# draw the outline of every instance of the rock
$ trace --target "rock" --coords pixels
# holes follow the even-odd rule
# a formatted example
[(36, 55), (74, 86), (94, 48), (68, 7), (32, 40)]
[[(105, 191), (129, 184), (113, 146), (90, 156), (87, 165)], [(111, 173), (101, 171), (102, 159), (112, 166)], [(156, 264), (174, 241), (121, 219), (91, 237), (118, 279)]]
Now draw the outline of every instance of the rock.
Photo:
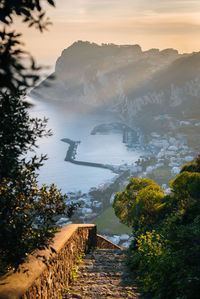
[[(73, 298), (116, 298), (120, 299), (125, 298), (139, 298), (139, 295), (136, 290), (137, 289), (134, 280), (133, 276), (130, 274), (130, 270), (127, 268), (124, 256), (124, 251), (119, 249), (113, 250), (104, 249), (100, 249), (92, 253), (87, 254), (86, 257), (85, 262), (81, 263), (78, 270), (79, 275), (69, 286), (69, 294), (62, 294), (62, 299)], [(90, 264), (93, 264), (93, 268), (89, 269), (86, 267)]]

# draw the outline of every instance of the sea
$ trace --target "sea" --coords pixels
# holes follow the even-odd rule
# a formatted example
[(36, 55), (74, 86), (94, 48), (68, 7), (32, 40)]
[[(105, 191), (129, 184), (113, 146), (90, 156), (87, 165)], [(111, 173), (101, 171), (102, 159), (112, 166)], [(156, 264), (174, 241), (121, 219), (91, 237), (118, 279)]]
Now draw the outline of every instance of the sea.
[(48, 159), (40, 169), (38, 179), (39, 185), (53, 183), (64, 193), (75, 192), (79, 191), (86, 193), (92, 188), (97, 188), (103, 184), (106, 184), (116, 179), (117, 175), (110, 170), (92, 167), (76, 165), (65, 161), (65, 157), (68, 149), (68, 144), (60, 140), (64, 138), (68, 138), (74, 141), (80, 141), (77, 148), (76, 157), (77, 160), (100, 163), (115, 165), (125, 165), (134, 164), (142, 154), (133, 147), (128, 147), (123, 141), (122, 133), (113, 131), (106, 134), (100, 134), (92, 135), (91, 132), (97, 125), (113, 123), (117, 121), (116, 115), (110, 112), (106, 113), (99, 113), (93, 111), (87, 112), (75, 112), (67, 109), (64, 105), (60, 106), (52, 102), (50, 103), (28, 98), (33, 105), (30, 111), (31, 117), (48, 118), (48, 124), (47, 128), (52, 130), (53, 136), (49, 137), (45, 137), (38, 139), (36, 153), (38, 155), (47, 153)]

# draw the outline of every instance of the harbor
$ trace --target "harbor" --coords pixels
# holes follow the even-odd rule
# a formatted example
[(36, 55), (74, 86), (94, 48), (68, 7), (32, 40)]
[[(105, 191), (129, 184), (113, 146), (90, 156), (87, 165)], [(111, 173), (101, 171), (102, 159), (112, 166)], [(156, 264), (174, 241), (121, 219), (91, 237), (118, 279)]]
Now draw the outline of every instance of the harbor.
[(74, 141), (68, 138), (64, 138), (60, 140), (66, 143), (70, 145), (69, 146), (65, 159), (65, 161), (70, 162), (74, 164), (82, 166), (86, 166), (100, 168), (108, 169), (117, 174), (122, 172), (122, 170), (117, 166), (107, 164), (97, 163), (92, 162), (82, 161), (75, 160), (76, 152), (78, 145), (81, 142), (79, 141)]

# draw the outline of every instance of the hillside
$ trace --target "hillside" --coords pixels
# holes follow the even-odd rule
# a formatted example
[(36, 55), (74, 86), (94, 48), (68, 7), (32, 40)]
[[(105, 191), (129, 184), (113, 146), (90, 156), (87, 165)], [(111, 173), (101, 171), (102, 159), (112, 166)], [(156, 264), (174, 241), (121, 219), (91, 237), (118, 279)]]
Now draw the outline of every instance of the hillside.
[[(106, 44), (98, 45), (93, 43), (78, 41), (63, 51), (61, 55), (57, 60), (54, 73), (31, 92), (31, 96), (36, 97), (49, 102), (64, 104), (68, 109), (89, 110), (100, 109), (115, 112), (122, 121), (131, 126), (140, 128), (146, 136), (155, 131), (161, 134), (172, 132), (172, 135), (180, 133), (182, 137), (192, 139), (191, 144), (196, 143), (196, 137), (199, 133), (200, 105), (200, 52), (188, 54), (179, 54), (177, 50), (171, 49), (166, 49), (161, 51), (158, 49), (151, 49), (147, 51), (143, 51), (139, 45), (122, 45)], [(50, 77), (54, 77), (53, 81)]]
[[(111, 107), (122, 102), (128, 94), (135, 92), (147, 81), (151, 79), (155, 73), (167, 67), (173, 61), (181, 56), (176, 50), (168, 49), (161, 51), (157, 49), (153, 49), (143, 52), (139, 45), (124, 45), (120, 46), (111, 44), (103, 44), (100, 46), (93, 43), (78, 41), (73, 44), (62, 52), (56, 63), (54, 76), (55, 80), (45, 80), (39, 87), (35, 89), (32, 95), (36, 94), (46, 100), (59, 101), (74, 105), (81, 105), (97, 107), (104, 105)], [(45, 87), (48, 83), (48, 89)]]

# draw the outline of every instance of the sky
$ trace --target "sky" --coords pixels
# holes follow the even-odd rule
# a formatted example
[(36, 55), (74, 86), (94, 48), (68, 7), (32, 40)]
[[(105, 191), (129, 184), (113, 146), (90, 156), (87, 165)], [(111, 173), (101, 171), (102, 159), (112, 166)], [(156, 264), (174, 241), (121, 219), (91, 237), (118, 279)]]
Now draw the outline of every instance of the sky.
[(170, 48), (175, 48), (181, 53), (187, 52), (200, 51), (200, 0), (56, 0), (56, 8), (45, 6), (48, 15), (53, 23), (53, 25), (49, 27), (49, 31), (42, 34), (32, 28), (28, 28), (18, 20), (15, 24), (17, 30), (23, 33), (23, 40), (29, 50), (39, 63), (54, 65), (56, 60), (60, 55), (62, 51), (76, 41), (81, 40), (95, 42), (99, 44), (104, 43), (127, 44), (138, 44), (145, 50), (152, 48), (157, 48), (161, 49)]

